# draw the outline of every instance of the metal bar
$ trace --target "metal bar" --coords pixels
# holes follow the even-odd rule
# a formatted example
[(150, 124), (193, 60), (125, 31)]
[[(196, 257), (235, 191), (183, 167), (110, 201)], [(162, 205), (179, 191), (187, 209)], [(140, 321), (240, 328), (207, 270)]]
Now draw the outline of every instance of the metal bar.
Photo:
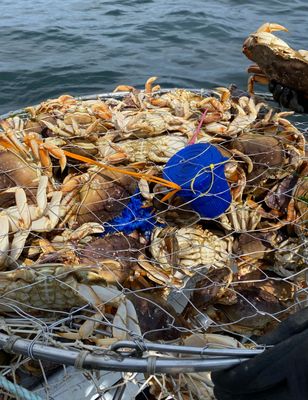
[[(262, 353), (265, 349), (215, 349), (204, 347), (199, 347), (176, 345), (172, 345), (156, 343), (145, 342), (141, 342), (140, 345), (147, 351), (154, 351), (170, 353), (187, 354), (197, 355), (202, 356), (213, 356), (236, 357), (241, 357), (250, 358)], [(135, 350), (140, 350), (140, 346), (136, 342), (132, 341), (118, 341), (110, 346), (111, 351), (119, 351), (119, 349), (127, 348), (131, 348)]]
[[(152, 374), (157, 373), (187, 373), (218, 370), (228, 368), (247, 360), (247, 358), (229, 358), (209, 359), (198, 358), (182, 359), (154, 357), (150, 356), (146, 358), (118, 358), (115, 353), (115, 357), (105, 354), (89, 354), (85, 354), (81, 367), (84, 369), (92, 369), (113, 371), (120, 372), (140, 372)], [(45, 345), (34, 343), (30, 340), (20, 338), (15, 338), (14, 342), (10, 347), (10, 336), (0, 333), (0, 348), (4, 349), (11, 352), (29, 357), (30, 352), (32, 357), (43, 361), (49, 361), (58, 364), (62, 364), (76, 366), (76, 362), (81, 353), (77, 351), (65, 350)]]

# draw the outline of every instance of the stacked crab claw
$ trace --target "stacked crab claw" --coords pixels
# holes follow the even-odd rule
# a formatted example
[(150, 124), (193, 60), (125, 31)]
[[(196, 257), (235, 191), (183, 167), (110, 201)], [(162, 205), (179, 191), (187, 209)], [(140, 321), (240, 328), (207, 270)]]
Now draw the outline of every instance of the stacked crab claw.
[[(307, 160), (305, 156), (305, 136), (287, 118), (291, 113), (273, 111), (268, 105), (223, 87), (206, 94), (181, 89), (165, 92), (153, 85), (156, 78), (149, 78), (143, 91), (127, 86), (118, 87), (113, 96), (91, 100), (80, 100), (67, 95), (26, 108), (24, 113), (1, 120), (0, 147), (0, 308), (7, 334), (14, 330), (13, 320), (16, 315), (32, 315), (57, 328), (49, 333), (51, 342), (69, 346), (106, 347), (118, 340), (139, 337), (145, 340), (195, 345), (240, 346), (244, 336), (248, 340), (269, 331), (306, 301), (307, 233)], [(159, 179), (168, 159), (193, 142), (214, 145), (227, 160), (224, 171), (232, 196), (230, 207), (219, 218), (204, 219), (177, 195), (165, 196), (169, 189)], [(130, 229), (122, 229), (119, 221), (127, 210), (131, 211)], [(34, 326), (22, 335), (32, 338), (37, 333)], [(185, 389), (195, 391), (197, 386), (187, 382)], [(132, 210), (133, 199), (139, 202), (139, 208)], [(152, 393), (159, 389), (153, 380)], [(170, 392), (175, 380), (169, 380)]]

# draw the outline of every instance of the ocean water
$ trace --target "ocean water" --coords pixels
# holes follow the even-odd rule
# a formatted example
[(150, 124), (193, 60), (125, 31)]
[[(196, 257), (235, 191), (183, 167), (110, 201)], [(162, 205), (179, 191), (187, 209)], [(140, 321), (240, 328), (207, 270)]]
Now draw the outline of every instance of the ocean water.
[(141, 87), (149, 76), (159, 76), (158, 82), (164, 87), (175, 87), (208, 88), (235, 83), (242, 89), (246, 89), (247, 77), (246, 68), (250, 64), (241, 51), (243, 40), (265, 22), (277, 22), (287, 27), (290, 32), (279, 35), (295, 48), (308, 48), (307, 31), (308, 1), (296, 0), (289, 2), (281, 0), (256, 0), (252, 1), (236, 0), (144, 0), (90, 0), (1, 0), (0, 39), (0, 114), (66, 93), (74, 95), (83, 95), (109, 91), (121, 83)]

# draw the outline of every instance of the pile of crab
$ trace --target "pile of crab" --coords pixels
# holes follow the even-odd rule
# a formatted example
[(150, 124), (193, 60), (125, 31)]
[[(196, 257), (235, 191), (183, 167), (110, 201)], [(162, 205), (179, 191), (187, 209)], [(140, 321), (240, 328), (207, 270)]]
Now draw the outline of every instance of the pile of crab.
[[(156, 78), (149, 78), (143, 91), (127, 86), (118, 87), (114, 96), (89, 100), (79, 100), (67, 95), (25, 109), (24, 113), (1, 120), (0, 145), (0, 291), (1, 330), (9, 334), (19, 332), (24, 337), (33, 338), (41, 328), (54, 344), (88, 349), (92, 346), (106, 348), (117, 340), (139, 337), (144, 340), (196, 344), (213, 333), (249, 341), (273, 329), (276, 325), (306, 302), (308, 165), (305, 156), (305, 136), (287, 118), (291, 112), (276, 112), (264, 103), (226, 88), (218, 88), (207, 94), (180, 89), (167, 92), (153, 85)], [(212, 220), (202, 218), (176, 195), (166, 197), (166, 188), (160, 178), (165, 164), (173, 154), (192, 143), (212, 143), (227, 159), (225, 173), (232, 195), (232, 203), (224, 214)], [(141, 208), (151, 210), (151, 229), (144, 231), (138, 229), (126, 234), (116, 227), (111, 231), (106, 229), (125, 209), (136, 192), (142, 199)], [(27, 329), (16, 328), (16, 315), (25, 317)], [(53, 326), (49, 331), (36, 323), (29, 329), (31, 317), (44, 322), (44, 327)]]

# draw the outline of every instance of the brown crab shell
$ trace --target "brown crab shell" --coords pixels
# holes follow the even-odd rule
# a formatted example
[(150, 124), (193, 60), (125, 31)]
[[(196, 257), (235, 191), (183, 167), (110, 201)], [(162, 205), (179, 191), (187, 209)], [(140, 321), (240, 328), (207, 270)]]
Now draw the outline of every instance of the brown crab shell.
[(281, 144), (277, 138), (273, 136), (267, 136), (255, 133), (248, 133), (242, 135), (231, 142), (231, 147), (250, 157), (253, 163), (253, 170), (247, 174), (247, 180), (249, 183), (246, 188), (245, 191), (251, 190), (251, 187), (256, 187), (260, 182), (268, 179), (272, 174), (279, 176), (285, 174), (284, 168), (287, 163), (287, 160), (285, 152)]
[(303, 166), (301, 173), (300, 171), (300, 176), (294, 190), (293, 197), (295, 201), (295, 209), (298, 215), (296, 223), (296, 231), (305, 235), (308, 236), (308, 162), (305, 162)]
[(229, 330), (240, 334), (255, 335), (261, 335), (270, 331), (276, 327), (279, 322), (272, 316), (274, 315), (281, 320), (285, 319), (289, 314), (289, 305), (294, 301), (294, 295), (292, 286), (289, 282), (283, 281), (277, 281), (275, 278), (267, 277), (260, 271), (254, 271), (245, 275), (239, 284), (233, 287), (237, 296), (237, 301), (229, 304), (216, 303), (215, 305), (207, 308), (206, 312), (211, 319), (222, 324), (227, 324)]
[(258, 33), (254, 34), (251, 34), (245, 41), (243, 45), (243, 52), (247, 57), (258, 65), (269, 80), (274, 80), (278, 82), (282, 85), (293, 89), (297, 91), (303, 92), (308, 94), (308, 61), (299, 53), (291, 48), (272, 47), (268, 45), (260, 43), (258, 37)]
[(130, 199), (130, 197), (135, 192), (136, 182), (132, 177), (118, 173), (106, 171), (94, 175), (96, 176), (80, 189), (81, 204), (77, 214), (77, 221), (78, 225), (89, 222), (96, 222), (101, 223), (110, 220), (121, 213)]
[[(100, 263), (101, 275), (108, 283), (122, 283), (129, 275), (135, 263), (133, 260), (137, 259), (138, 255), (142, 254), (141, 245), (139, 241), (129, 236), (125, 236), (121, 234), (113, 234), (97, 239), (88, 244), (81, 250), (79, 250), (80, 258), (80, 263), (88, 265)], [(109, 265), (108, 260), (113, 260), (113, 263)]]
[(208, 316), (217, 323), (224, 325), (225, 323), (228, 330), (235, 333), (260, 336), (274, 329), (279, 323), (273, 318), (272, 314), (277, 314), (282, 319), (286, 318), (286, 312), (287, 306), (283, 305), (275, 299), (274, 295), (269, 295), (255, 288), (250, 288), (252, 289), (242, 291), (237, 303), (236, 304), (226, 305), (217, 304), (214, 306), (210, 306), (206, 311)]
[(7, 189), (18, 187), (24, 188), (30, 204), (34, 203), (39, 180), (39, 175), (35, 167), (35, 165), (31, 166), (20, 156), (9, 150), (5, 149), (0, 149), (0, 207), (6, 208), (15, 205), (15, 195), (13, 191), (11, 192)]
[[(277, 324), (277, 320), (271, 316), (275, 313), (280, 319), (284, 319), (288, 314), (288, 304), (293, 301), (294, 294), (292, 286), (289, 282), (277, 281), (276, 276), (272, 277), (268, 276), (260, 270), (252, 271), (241, 277), (235, 275), (234, 281), (238, 281), (238, 283), (231, 283), (231, 287), (227, 284), (229, 272), (226, 268), (218, 271), (213, 270), (211, 276), (208, 275), (209, 280), (203, 279), (197, 284), (191, 299), (192, 308), (189, 304), (184, 313), (185, 317), (196, 314), (196, 306), (200, 312), (206, 313), (216, 324), (227, 324), (227, 329), (235, 333), (260, 335), (273, 329)], [(214, 324), (212, 329), (216, 330)]]
[(183, 335), (189, 326), (189, 325), (181, 316), (177, 314), (172, 305), (167, 302), (159, 291), (151, 291), (149, 292), (130, 293), (126, 296), (131, 300), (135, 307), (137, 314), (142, 334), (146, 340), (155, 341), (171, 341), (177, 339)]
[[(192, 295), (191, 300), (188, 304), (184, 313), (188, 316), (198, 308), (205, 308), (211, 304), (217, 303), (221, 298), (225, 296), (228, 300), (228, 304), (232, 304), (236, 300), (234, 295), (227, 293), (227, 288), (232, 280), (232, 273), (231, 269), (227, 267), (217, 269), (213, 269), (208, 272), (205, 277), (198, 281), (196, 285)], [(190, 306), (192, 302), (193, 307)]]

